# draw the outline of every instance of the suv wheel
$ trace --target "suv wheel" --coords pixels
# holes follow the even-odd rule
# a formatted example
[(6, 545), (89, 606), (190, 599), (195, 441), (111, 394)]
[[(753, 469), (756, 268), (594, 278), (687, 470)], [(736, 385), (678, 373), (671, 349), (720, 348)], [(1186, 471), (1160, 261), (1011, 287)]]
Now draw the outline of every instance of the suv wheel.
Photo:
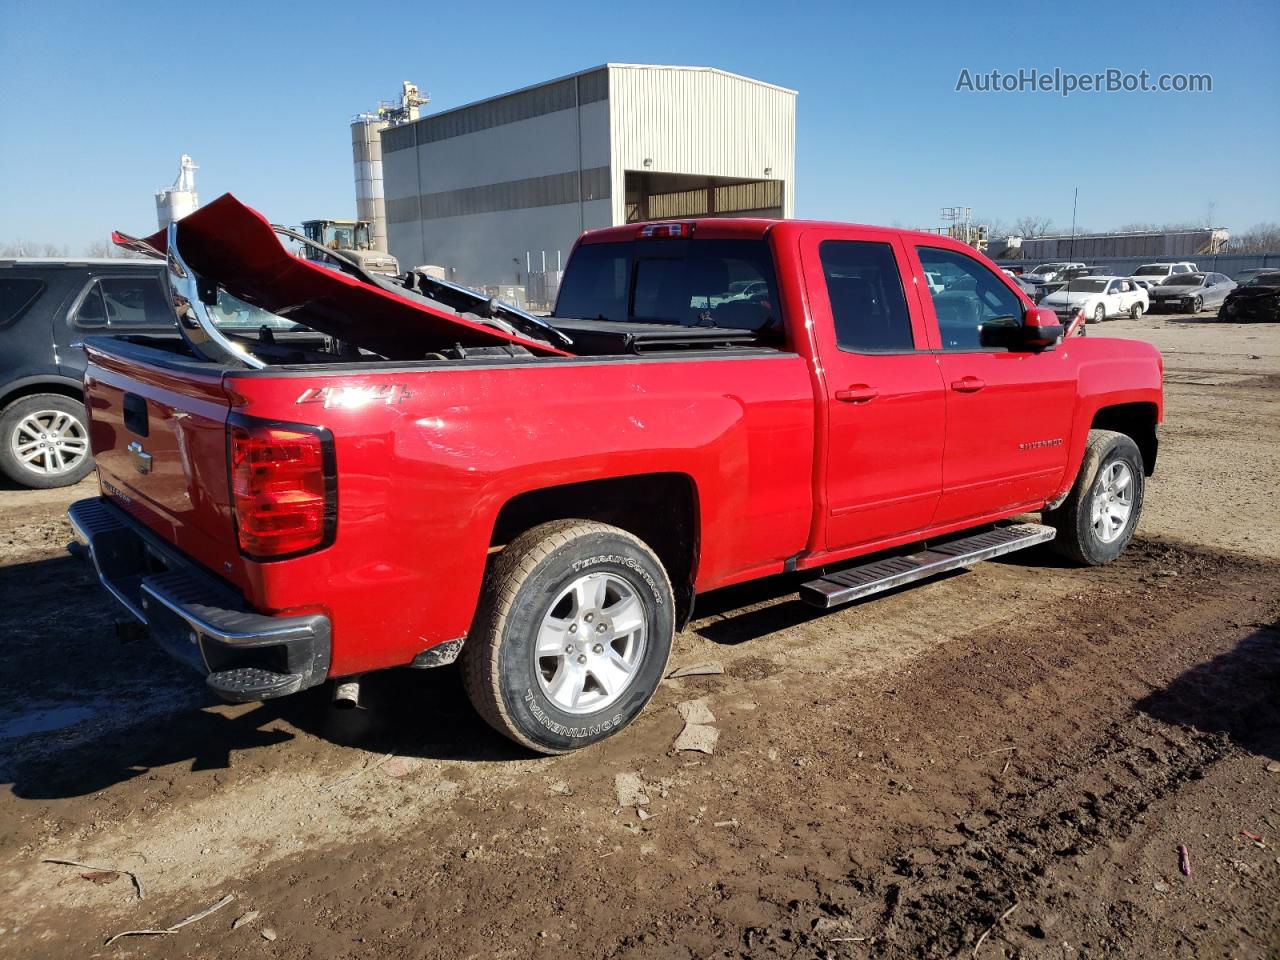
[(1140, 301), (1136, 301), (1131, 306), (1129, 313), (1130, 318), (1136, 320), (1142, 316), (1143, 310), (1142, 305)]
[(1051, 546), (1056, 552), (1084, 565), (1100, 565), (1115, 560), (1132, 538), (1142, 509), (1144, 497), (1144, 472), (1141, 451), (1128, 435), (1102, 430), (1091, 430), (1079, 472), (1071, 492), (1059, 509), (1044, 512), (1044, 520), (1059, 531)]
[(71, 485), (84, 478), (93, 468), (84, 404), (79, 401), (59, 394), (37, 394), (14, 401), (0, 415), (0, 471), (16, 483), (32, 488), (51, 488)]
[(490, 725), (521, 745), (544, 754), (562, 754), (609, 737), (633, 721), (656, 691), (669, 657), (675, 622), (673, 593), (664, 567), (646, 544), (625, 531), (598, 522), (566, 520), (542, 524), (521, 535), (501, 552), (489, 573), (475, 623), (462, 652), (464, 682), (471, 702)]

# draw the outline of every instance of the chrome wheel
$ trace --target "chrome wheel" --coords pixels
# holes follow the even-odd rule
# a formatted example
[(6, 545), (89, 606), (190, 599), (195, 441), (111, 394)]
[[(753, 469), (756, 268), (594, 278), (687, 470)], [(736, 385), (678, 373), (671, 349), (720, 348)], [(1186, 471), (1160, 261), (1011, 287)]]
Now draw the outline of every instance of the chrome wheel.
[(56, 476), (72, 472), (80, 466), (89, 453), (89, 447), (86, 429), (81, 421), (64, 411), (42, 410), (30, 414), (19, 421), (10, 438), (11, 450), (18, 461), (31, 472), (44, 476)]
[(1114, 461), (1105, 467), (1095, 487), (1090, 509), (1090, 519), (1095, 534), (1102, 543), (1110, 543), (1119, 538), (1126, 528), (1133, 510), (1134, 476), (1130, 467), (1125, 461)]
[(544, 617), (538, 633), (535, 655), (535, 671), (543, 694), (565, 713), (582, 714), (598, 711), (616, 702), (631, 684), (642, 663), (647, 640), (646, 610), (630, 583), (616, 575), (595, 572), (579, 577), (561, 592)]

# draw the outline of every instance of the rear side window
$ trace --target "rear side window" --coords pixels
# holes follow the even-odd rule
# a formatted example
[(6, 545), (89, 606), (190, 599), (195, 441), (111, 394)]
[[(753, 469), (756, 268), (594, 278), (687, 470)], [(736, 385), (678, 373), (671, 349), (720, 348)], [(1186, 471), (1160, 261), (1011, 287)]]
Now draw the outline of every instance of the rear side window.
[(553, 316), (579, 319), (717, 327), (739, 330), (764, 331), (781, 329), (771, 253), (765, 240), (711, 240), (662, 238), (619, 243), (583, 244), (576, 250), (566, 270)]
[(841, 349), (856, 352), (910, 351), (914, 349), (909, 313), (898, 267), (890, 244), (866, 241), (827, 240), (820, 244), (819, 252), (830, 302), (837, 343)]
[(25, 315), (47, 288), (45, 282), (37, 278), (0, 278), (0, 328), (14, 322)]
[(85, 296), (76, 314), (76, 322), (82, 326), (104, 326), (124, 328), (167, 326), (175, 323), (174, 316), (158, 277), (149, 275), (129, 278), (103, 278), (97, 281)]

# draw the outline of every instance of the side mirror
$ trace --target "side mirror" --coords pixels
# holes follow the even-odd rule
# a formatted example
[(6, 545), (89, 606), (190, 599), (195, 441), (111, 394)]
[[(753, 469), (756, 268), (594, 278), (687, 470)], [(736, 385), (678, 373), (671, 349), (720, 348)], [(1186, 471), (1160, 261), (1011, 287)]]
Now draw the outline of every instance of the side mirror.
[(1044, 350), (1054, 346), (1064, 337), (1064, 329), (1057, 315), (1053, 310), (1042, 307), (1034, 307), (1026, 310), (1020, 330), (1021, 335), (1020, 340), (1023, 347), (1032, 350)]

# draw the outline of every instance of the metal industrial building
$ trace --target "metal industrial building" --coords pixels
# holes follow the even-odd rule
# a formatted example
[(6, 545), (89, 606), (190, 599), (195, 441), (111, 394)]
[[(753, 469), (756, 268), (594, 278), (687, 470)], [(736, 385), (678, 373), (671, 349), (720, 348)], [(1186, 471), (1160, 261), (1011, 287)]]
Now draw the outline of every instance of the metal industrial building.
[(794, 216), (795, 91), (708, 67), (610, 64), (388, 128), (381, 132), (387, 230), (390, 251), (402, 265), (434, 264), (454, 268), (457, 280), (474, 286), (528, 282), (528, 272), (554, 271), (582, 230), (653, 219), (695, 216)]

